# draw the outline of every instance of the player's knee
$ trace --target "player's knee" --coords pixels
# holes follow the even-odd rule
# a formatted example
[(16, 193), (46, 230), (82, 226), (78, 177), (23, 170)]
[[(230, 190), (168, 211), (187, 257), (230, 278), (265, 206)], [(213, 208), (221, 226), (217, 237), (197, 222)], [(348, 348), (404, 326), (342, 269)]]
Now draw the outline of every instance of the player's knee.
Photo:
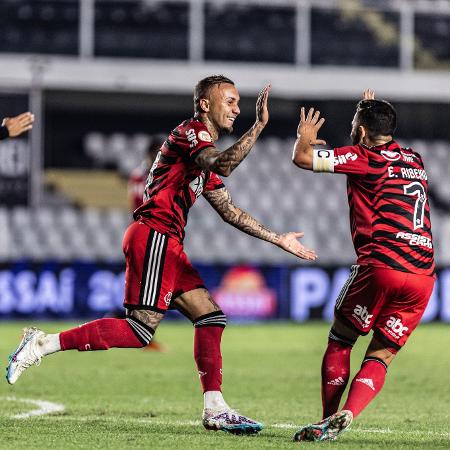
[(137, 340), (138, 341), (134, 340), (133, 347), (143, 347), (149, 345), (152, 340), (155, 333), (155, 329), (154, 329), (145, 323), (141, 321), (130, 315), (127, 315), (126, 320)]
[(356, 342), (357, 338), (358, 337), (352, 336), (351, 336), (338, 332), (334, 326), (330, 330), (328, 338), (329, 342), (333, 342), (339, 344), (342, 346), (347, 347), (353, 347)]
[(370, 362), (374, 362), (380, 365), (381, 366), (387, 371), (389, 364), (385, 359), (373, 356), (370, 356), (366, 355), (363, 360), (361, 367), (363, 367), (366, 363)]
[(195, 328), (210, 327), (218, 327), (225, 328), (227, 324), (227, 318), (223, 311), (220, 310), (212, 312), (199, 316), (191, 321)]
[(391, 342), (381, 334), (377, 333), (372, 339), (366, 352), (365, 358), (373, 358), (381, 361), (388, 366), (392, 361), (401, 347)]
[(153, 330), (157, 328), (164, 317), (164, 314), (149, 310), (134, 309), (127, 312), (127, 316), (137, 320)]

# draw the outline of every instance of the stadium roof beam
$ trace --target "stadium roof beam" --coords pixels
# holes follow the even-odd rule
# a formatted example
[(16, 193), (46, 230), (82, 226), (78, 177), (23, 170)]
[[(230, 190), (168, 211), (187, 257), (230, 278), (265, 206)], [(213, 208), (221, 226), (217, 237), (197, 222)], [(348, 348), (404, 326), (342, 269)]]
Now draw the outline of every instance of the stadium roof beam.
[(364, 88), (371, 87), (382, 95), (394, 100), (406, 100), (450, 102), (450, 78), (447, 71), (400, 71), (396, 69), (330, 67), (313, 67), (307, 68), (274, 64), (222, 63), (206, 62), (200, 65), (194, 65), (185, 61), (147, 61), (125, 60), (126, 64), (117, 59), (99, 58), (92, 60), (84, 60), (68, 57), (46, 57), (0, 56), (0, 88), (13, 91), (30, 89), (35, 79), (34, 72), (38, 66), (40, 73), (40, 81), (42, 89), (75, 90), (91, 90), (107, 92), (176, 93), (191, 94), (194, 84), (200, 79), (212, 73), (224, 73), (236, 81), (242, 94), (254, 95), (262, 85), (270, 81), (273, 86), (273, 95), (282, 98), (312, 98), (339, 99), (358, 98)]

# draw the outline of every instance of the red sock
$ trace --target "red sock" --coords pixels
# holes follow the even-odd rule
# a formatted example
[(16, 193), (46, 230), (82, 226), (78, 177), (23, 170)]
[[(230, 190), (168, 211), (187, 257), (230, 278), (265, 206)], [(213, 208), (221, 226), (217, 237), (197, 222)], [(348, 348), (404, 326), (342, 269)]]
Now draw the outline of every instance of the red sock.
[(354, 417), (358, 416), (362, 411), (379, 392), (382, 388), (385, 380), (387, 368), (383, 361), (376, 358), (366, 358), (363, 362), (360, 371), (355, 375), (350, 388), (348, 398), (342, 409), (352, 411)]
[(340, 401), (348, 382), (350, 373), (350, 357), (352, 346), (348, 344), (334, 341), (330, 339), (325, 353), (323, 358), (322, 367), (322, 393), (323, 419), (338, 411)]
[(221, 391), (222, 379), (222, 359), (220, 347), (222, 334), (226, 323), (226, 318), (222, 311), (213, 313), (202, 316), (194, 322), (195, 329), (194, 342), (194, 356), (203, 390), (203, 392), (210, 391)]
[(112, 347), (125, 348), (137, 348), (145, 346), (149, 343), (154, 332), (151, 328), (136, 319), (130, 317), (126, 319), (105, 318), (93, 321), (67, 331), (60, 333), (60, 341), (62, 350), (78, 349), (79, 351), (98, 350), (106, 350)]

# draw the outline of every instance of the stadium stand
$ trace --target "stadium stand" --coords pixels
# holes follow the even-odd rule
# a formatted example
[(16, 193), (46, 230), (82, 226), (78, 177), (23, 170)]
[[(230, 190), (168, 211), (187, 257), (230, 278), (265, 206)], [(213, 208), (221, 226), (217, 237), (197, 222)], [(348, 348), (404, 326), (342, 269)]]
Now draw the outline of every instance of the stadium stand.
[(131, 1), (103, 1), (95, 3), (95, 56), (103, 56), (145, 58), (162, 58), (187, 59), (188, 13), (188, 4), (181, 2), (174, 3)]
[[(266, 225), (278, 231), (305, 231), (305, 244), (319, 252), (321, 264), (333, 264), (352, 263), (354, 256), (349, 230), (345, 177), (326, 174), (316, 174), (298, 171), (289, 160), (293, 141), (271, 137), (260, 141), (241, 166), (225, 182), (236, 204), (249, 212)], [(99, 171), (82, 171), (76, 191), (84, 193), (85, 201), (67, 201), (66, 205), (46, 206), (34, 210), (16, 206), (10, 213), (4, 208), (0, 209), (0, 221), (3, 232), (2, 240), (9, 245), (1, 246), (5, 260), (25, 259), (38, 260), (64, 260), (81, 259), (101, 261), (122, 260), (121, 245), (123, 233), (131, 219), (125, 203), (126, 189), (109, 192), (111, 201), (99, 200), (99, 187), (106, 186), (107, 191), (111, 185), (105, 182), (105, 175), (96, 180)], [(251, 239), (221, 221), (217, 215), (209, 211), (210, 206), (201, 198), (190, 211), (186, 247), (191, 259), (202, 262), (222, 262), (299, 263), (295, 258), (261, 241)], [(116, 134), (109, 136), (95, 133), (95, 153), (92, 136), (85, 138), (85, 150), (93, 160), (93, 166), (114, 165), (123, 172), (123, 152), (112, 151), (105, 157), (112, 140), (119, 142), (128, 149), (126, 153), (137, 159), (141, 153), (145, 135), (134, 135)], [(430, 185), (439, 197), (450, 198), (450, 181), (447, 175), (450, 145), (445, 141), (426, 142), (417, 140), (408, 143), (423, 156), (430, 179)], [(450, 232), (450, 212), (434, 209), (432, 218), (437, 259), (440, 264), (450, 264), (450, 244), (446, 237)], [(221, 141), (223, 147), (227, 147), (230, 137)], [(67, 198), (71, 198), (70, 192), (61, 186)], [(61, 177), (67, 184), (69, 171)], [(49, 179), (56, 175), (54, 171), (48, 174)], [(77, 171), (70, 176), (76, 180)]]
[[(209, 39), (205, 43), (205, 60), (224, 60), (293, 63), (295, 58), (295, 9), (291, 7), (284, 7), (245, 5), (236, 5), (231, 9), (229, 5), (218, 3), (207, 3), (205, 11), (205, 32)], [(264, 39), (268, 35), (272, 36), (270, 40)], [(242, 28), (242, 23), (248, 24)], [(259, 44), (264, 41), (264, 46)]]
[(0, 42), (0, 52), (17, 53), (35, 53), (67, 55), (74, 55), (78, 53), (79, 11), (79, 0), (67, 0), (63, 2), (56, 0), (41, 0), (37, 2), (33, 0), (3, 0), (0, 4), (0, 28), (2, 32), (2, 38)]
[[(80, 0), (3, 0), (0, 4), (0, 26), (2, 33), (0, 52), (55, 55), (77, 55), (83, 53), (81, 41), (88, 38), (89, 56), (121, 58), (185, 60), (194, 57), (190, 48), (193, 33), (202, 46), (195, 56), (198, 60), (266, 62), (293, 64), (298, 63), (298, 46), (301, 41), (297, 6), (303, 4), (287, 0), (271, 5), (261, 0), (247, 3), (241, 1), (203, 2), (200, 22), (192, 22), (191, 9), (196, 2), (190, 1), (99, 0), (83, 3), (92, 8), (93, 19), (86, 37), (81, 35), (87, 31), (80, 22), (82, 11)], [(329, 1), (308, 2), (310, 36), (309, 63), (316, 65), (397, 67), (401, 66), (400, 56), (401, 2), (359, 0), (343, 2)], [(414, 33), (415, 65), (420, 68), (448, 67), (449, 52), (448, 47), (450, 14), (445, 0), (416, 0), (408, 2), (415, 8), (411, 29)], [(264, 40), (265, 46), (259, 45)]]
[[(312, 32), (311, 40), (312, 44), (311, 52), (312, 64), (320, 65), (325, 64), (332, 65), (394, 67), (399, 66), (399, 55), (398, 37), (400, 17), (398, 13), (393, 11), (386, 12), (376, 11), (367, 12), (358, 10), (350, 11), (343, 11), (327, 9), (313, 9), (311, 26)], [(380, 32), (379, 25), (383, 28), (381, 32), (383, 37), (379, 36)], [(370, 58), (367, 56), (370, 48)]]

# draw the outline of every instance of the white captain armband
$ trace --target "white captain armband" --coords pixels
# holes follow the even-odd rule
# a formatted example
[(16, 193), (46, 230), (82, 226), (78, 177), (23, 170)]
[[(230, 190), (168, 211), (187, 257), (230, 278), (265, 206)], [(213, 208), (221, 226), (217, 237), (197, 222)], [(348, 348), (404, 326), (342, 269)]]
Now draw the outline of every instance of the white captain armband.
[(334, 172), (334, 150), (322, 149), (313, 149), (313, 172)]

